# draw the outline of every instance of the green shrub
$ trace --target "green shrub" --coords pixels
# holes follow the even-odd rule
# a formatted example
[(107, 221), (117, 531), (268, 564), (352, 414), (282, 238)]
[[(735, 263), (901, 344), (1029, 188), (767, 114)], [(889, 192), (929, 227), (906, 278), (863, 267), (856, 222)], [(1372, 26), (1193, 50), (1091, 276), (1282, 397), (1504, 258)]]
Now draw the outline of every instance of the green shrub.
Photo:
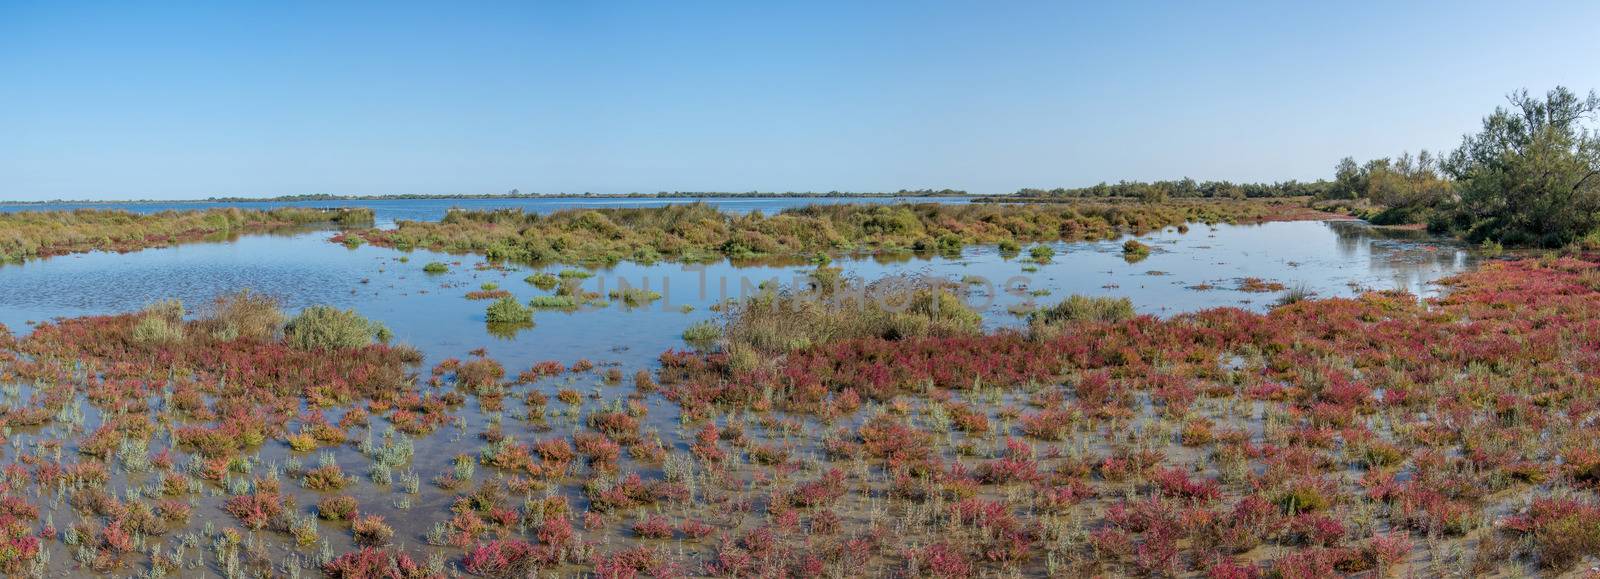
[(1123, 243), (1122, 250), (1124, 259), (1131, 263), (1139, 261), (1148, 257), (1151, 250), (1149, 246), (1142, 243), (1137, 240), (1131, 239)]
[(581, 304), (577, 299), (570, 295), (544, 295), (535, 297), (530, 300), (529, 305), (534, 308), (545, 309), (566, 309), (575, 308)]
[(423, 271), (432, 274), (441, 274), (449, 271), (449, 267), (445, 263), (439, 262), (430, 262), (424, 266)]
[(1052, 259), (1055, 254), (1055, 250), (1051, 246), (1043, 244), (1034, 245), (1030, 250), (1030, 256), (1034, 260), (1041, 263), (1047, 263)]
[(614, 290), (609, 293), (609, 297), (614, 300), (619, 300), (629, 307), (636, 307), (646, 305), (662, 298), (661, 294), (657, 292), (640, 288), (623, 288), (625, 289)]
[(1053, 306), (1036, 310), (1030, 317), (1030, 323), (1036, 325), (1049, 325), (1073, 322), (1119, 322), (1132, 318), (1135, 314), (1131, 300), (1127, 298), (1096, 297), (1074, 294)]
[(374, 340), (387, 343), (391, 335), (388, 329), (379, 323), (368, 320), (353, 310), (345, 310), (323, 305), (314, 305), (306, 308), (288, 322), (284, 330), (285, 341), (292, 346), (304, 350), (320, 349), (325, 350), (363, 347), (372, 344)]
[(548, 291), (559, 285), (560, 279), (556, 275), (546, 272), (539, 272), (525, 278), (526, 282), (540, 289)]
[(503, 324), (515, 324), (532, 322), (533, 310), (513, 298), (505, 297), (497, 300), (489, 305), (486, 310), (486, 315), (488, 323)]
[(571, 268), (561, 270), (558, 275), (562, 279), (586, 279), (594, 276), (593, 272), (587, 270)]
[(701, 321), (691, 325), (683, 332), (683, 339), (690, 342), (707, 342), (715, 340), (722, 336), (722, 329), (720, 325), (710, 321)]
[(1286, 514), (1295, 515), (1303, 513), (1320, 511), (1325, 509), (1330, 505), (1330, 501), (1319, 489), (1310, 486), (1298, 485), (1285, 490), (1278, 495), (1276, 502)]

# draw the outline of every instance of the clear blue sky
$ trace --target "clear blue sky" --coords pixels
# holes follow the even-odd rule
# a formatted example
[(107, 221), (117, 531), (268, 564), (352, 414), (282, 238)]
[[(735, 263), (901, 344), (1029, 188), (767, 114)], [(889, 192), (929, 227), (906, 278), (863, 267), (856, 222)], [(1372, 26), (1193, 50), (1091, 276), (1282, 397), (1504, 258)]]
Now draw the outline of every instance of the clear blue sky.
[(1104, 180), (1176, 178), (1262, 180), (1322, 178), (1343, 155), (1366, 157), (1453, 146), (1514, 88), (1600, 88), (1600, 3), (1576, 2), (1524, 8), (1502, 3), (1170, 2), (692, 2), (438, 2), (0, 2), (0, 200), (190, 198), (221, 195), (555, 192), (961, 189), (1005, 193), (1024, 186), (1081, 186)]

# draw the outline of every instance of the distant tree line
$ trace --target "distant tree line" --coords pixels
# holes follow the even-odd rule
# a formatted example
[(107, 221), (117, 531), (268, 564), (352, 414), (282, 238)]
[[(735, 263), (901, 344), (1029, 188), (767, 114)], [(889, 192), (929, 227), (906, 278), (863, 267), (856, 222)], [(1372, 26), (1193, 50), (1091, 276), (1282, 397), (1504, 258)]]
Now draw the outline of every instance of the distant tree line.
[(1186, 177), (1178, 180), (1166, 180), (1150, 182), (1136, 181), (1103, 182), (1089, 187), (1043, 189), (1025, 188), (1018, 191), (1017, 196), (1030, 197), (1138, 198), (1157, 202), (1169, 198), (1247, 198), (1309, 196), (1324, 196), (1331, 184), (1324, 180), (1305, 182), (1293, 180), (1271, 183), (1235, 183), (1228, 181), (1198, 181)]
[(526, 193), (516, 189), (497, 194), (414, 194), (368, 195), (307, 194), (267, 197), (213, 197), (203, 200), (210, 202), (257, 202), (264, 201), (287, 202), (404, 199), (513, 199), (536, 198), (769, 198), (787, 197), (810, 198), (881, 197), (951, 197), (969, 195), (965, 190), (947, 189), (903, 189), (891, 192), (860, 192), (838, 191), (816, 192), (773, 192), (759, 191), (737, 192), (681, 191), (663, 191), (652, 193)]

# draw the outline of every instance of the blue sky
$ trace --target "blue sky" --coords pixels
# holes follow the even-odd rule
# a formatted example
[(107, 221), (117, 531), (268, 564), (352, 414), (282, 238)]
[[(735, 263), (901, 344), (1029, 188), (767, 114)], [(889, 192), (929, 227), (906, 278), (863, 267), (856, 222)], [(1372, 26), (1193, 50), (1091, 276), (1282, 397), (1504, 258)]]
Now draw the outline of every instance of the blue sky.
[(1244, 181), (1323, 178), (1341, 156), (1369, 157), (1453, 146), (1514, 88), (1600, 88), (1600, 3), (1576, 2), (1518, 9), (1504, 3), (938, 2), (514, 2), (223, 2), (0, 2), (0, 200), (190, 198), (222, 195), (561, 192), (962, 189), (988, 193), (1129, 179), (1194, 178)]

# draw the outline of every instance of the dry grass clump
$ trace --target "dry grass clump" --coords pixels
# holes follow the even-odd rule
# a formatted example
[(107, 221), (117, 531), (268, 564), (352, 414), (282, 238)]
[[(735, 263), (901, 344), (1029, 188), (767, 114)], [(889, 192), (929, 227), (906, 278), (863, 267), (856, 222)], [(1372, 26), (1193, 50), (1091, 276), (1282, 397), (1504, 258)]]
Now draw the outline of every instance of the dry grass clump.
[(276, 298), (247, 290), (215, 298), (199, 322), (215, 338), (221, 340), (245, 339), (264, 342), (276, 340), (282, 332), (286, 319)]
[(173, 299), (158, 302), (147, 307), (142, 312), (133, 329), (132, 340), (136, 343), (146, 345), (169, 344), (183, 340), (184, 335), (183, 318), (187, 313), (181, 301)]
[(950, 288), (928, 279), (896, 276), (865, 285), (855, 280), (838, 280), (832, 291), (816, 292), (797, 292), (790, 290), (766, 290), (732, 308), (728, 313), (724, 335), (731, 349), (746, 348), (761, 353), (783, 353), (843, 339), (871, 337), (890, 339), (923, 336), (971, 335), (981, 331), (981, 316)]

